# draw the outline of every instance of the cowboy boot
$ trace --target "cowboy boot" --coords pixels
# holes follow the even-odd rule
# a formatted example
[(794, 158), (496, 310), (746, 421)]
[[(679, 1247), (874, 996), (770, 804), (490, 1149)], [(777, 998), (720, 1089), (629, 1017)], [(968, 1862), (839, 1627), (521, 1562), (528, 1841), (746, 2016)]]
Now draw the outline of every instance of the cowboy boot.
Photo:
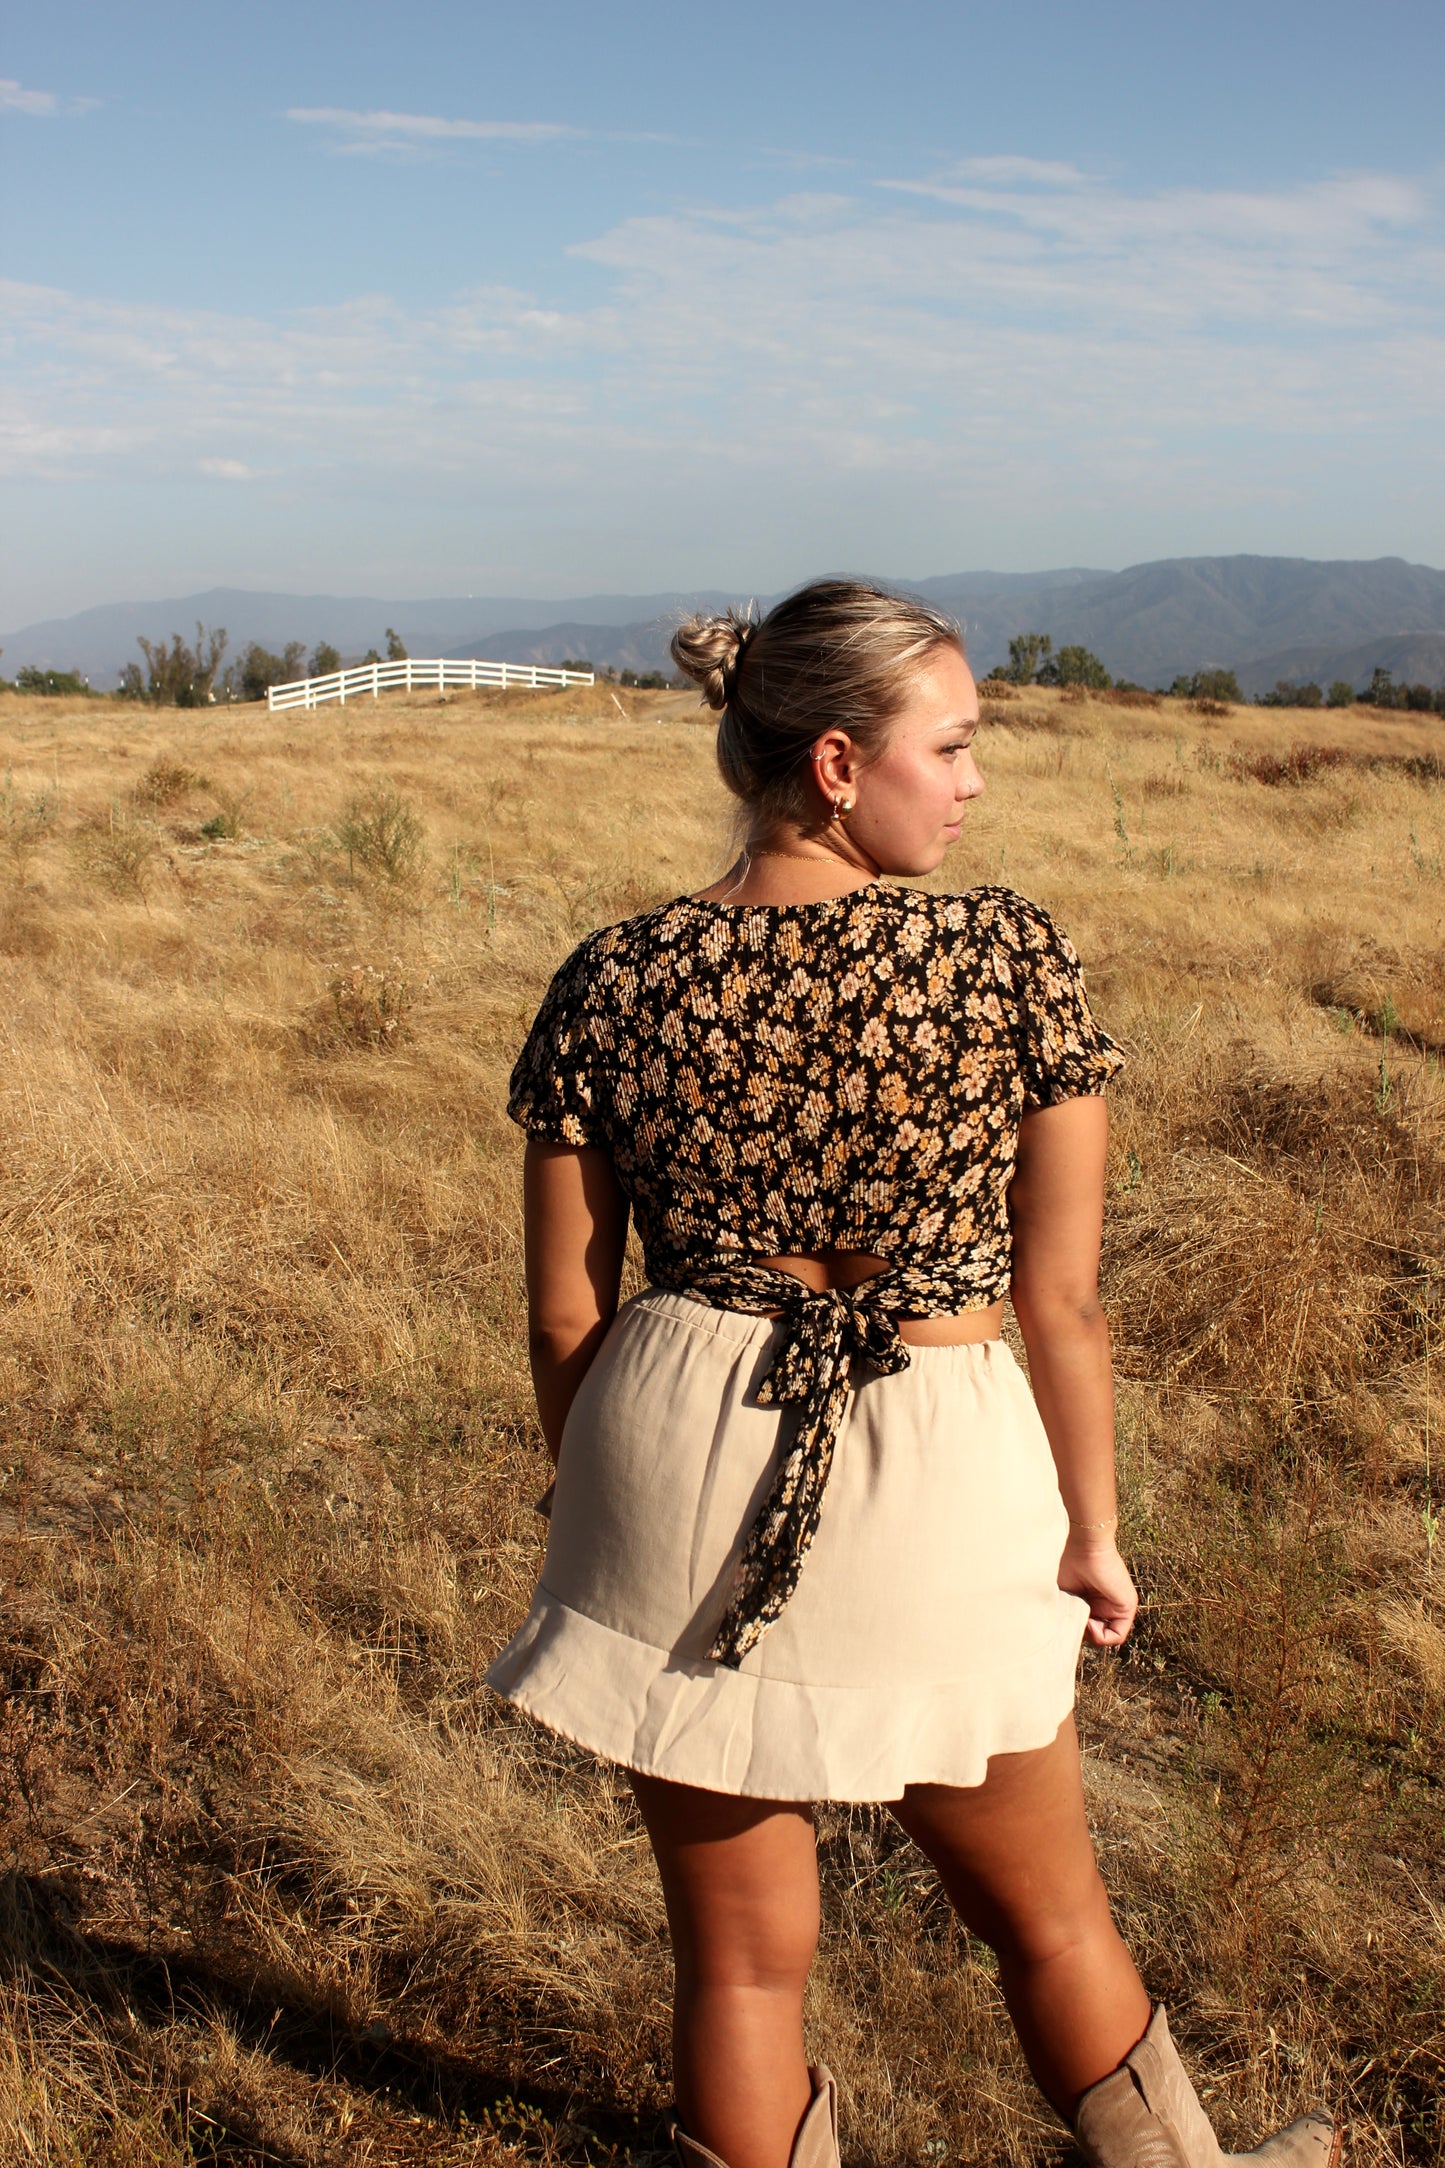
[[(810, 2066), (809, 2073), (814, 2095), (799, 2127), (790, 2155), (789, 2168), (839, 2168), (836, 2085), (826, 2065)], [(668, 2128), (682, 2168), (727, 2168), (717, 2155), (690, 2137), (674, 2119)]]
[(1305, 2116), (1247, 2153), (1224, 2155), (1172, 2043), (1163, 2006), (1158, 2005), (1145, 2034), (1118, 2069), (1084, 2093), (1075, 2115), (1075, 2135), (1091, 2168), (1224, 2168), (1227, 2162), (1255, 2163), (1257, 2168), (1338, 2168), (1342, 2135), (1330, 2117), (1317, 2113)]

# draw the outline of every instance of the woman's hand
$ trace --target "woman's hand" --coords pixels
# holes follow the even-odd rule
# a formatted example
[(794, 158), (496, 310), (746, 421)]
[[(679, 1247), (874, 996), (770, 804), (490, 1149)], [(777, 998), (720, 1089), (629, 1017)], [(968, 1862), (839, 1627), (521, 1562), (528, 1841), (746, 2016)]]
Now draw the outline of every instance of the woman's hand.
[(1083, 1634), (1087, 1646), (1116, 1649), (1127, 1639), (1137, 1613), (1138, 1597), (1131, 1575), (1114, 1541), (1091, 1534), (1072, 1533), (1066, 1543), (1058, 1574), (1058, 1586), (1066, 1592), (1085, 1598), (1091, 1612)]

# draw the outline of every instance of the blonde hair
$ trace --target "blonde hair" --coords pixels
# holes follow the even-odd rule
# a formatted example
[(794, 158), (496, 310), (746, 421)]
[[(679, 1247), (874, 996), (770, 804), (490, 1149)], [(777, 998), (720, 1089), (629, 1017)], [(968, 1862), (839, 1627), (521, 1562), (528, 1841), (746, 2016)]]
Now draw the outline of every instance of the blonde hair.
[(671, 640), (671, 653), (680, 670), (701, 688), (706, 703), (720, 714), (716, 754), (724, 781), (749, 811), (754, 830), (785, 820), (806, 820), (813, 811), (805, 782), (810, 746), (829, 727), (845, 731), (866, 759), (880, 749), (889, 724), (904, 703), (915, 671), (928, 655), (948, 644), (963, 650), (958, 624), (922, 600), (859, 581), (837, 579), (813, 582), (782, 600), (760, 620), (737, 610), (685, 620)]

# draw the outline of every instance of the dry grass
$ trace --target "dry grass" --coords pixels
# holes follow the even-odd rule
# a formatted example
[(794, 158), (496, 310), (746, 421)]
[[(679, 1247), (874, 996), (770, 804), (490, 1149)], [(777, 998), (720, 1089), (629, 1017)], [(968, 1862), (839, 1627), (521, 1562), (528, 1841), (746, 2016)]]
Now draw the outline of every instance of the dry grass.
[[(450, 2163), (657, 2157), (665, 2079), (668, 1961), (648, 1851), (617, 1778), (486, 1700), (478, 1680), (532, 1587), (542, 1472), (522, 1363), (515, 1139), (500, 1111), (506, 1070), (548, 970), (589, 926), (696, 883), (717, 863), (725, 821), (709, 743), (685, 699), (597, 693), (397, 701), (272, 720), (8, 700), (0, 836), (5, 1440), (0, 1508), (5, 1587), (0, 1803), (6, 1850), (0, 1941), (0, 2158), (5, 2162)], [(992, 708), (982, 756), (992, 788), (941, 883), (1007, 880), (1054, 907), (1088, 959), (1097, 1004), (1134, 1056), (1117, 1096), (1108, 1287), (1120, 1350), (1129, 1529), (1148, 1604), (1129, 1658), (1088, 1664), (1082, 1700), (1096, 1828), (1123, 1919), (1235, 2141), (1325, 2090), (1348, 2106), (1360, 2164), (1439, 2159), (1445, 2046), (1442, 1451), (1445, 993), (1439, 723), (1353, 713), (1347, 762), (1294, 759), (1301, 718), (1142, 709), (1036, 692)], [(919, 1859), (872, 1810), (821, 1815), (828, 1926), (813, 1999), (813, 2043), (841, 2072), (851, 2160), (1033, 2162), (1065, 2153), (1006, 2039), (990, 1956), (957, 1933)]]

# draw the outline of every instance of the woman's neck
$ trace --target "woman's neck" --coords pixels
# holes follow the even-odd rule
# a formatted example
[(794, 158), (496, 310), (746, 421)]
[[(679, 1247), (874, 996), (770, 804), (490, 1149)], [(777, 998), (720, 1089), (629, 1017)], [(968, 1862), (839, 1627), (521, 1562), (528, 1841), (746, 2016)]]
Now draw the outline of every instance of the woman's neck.
[(792, 904), (828, 900), (873, 884), (880, 871), (846, 835), (838, 839), (800, 833), (767, 836), (745, 848), (723, 878), (695, 894), (698, 901), (722, 903)]

